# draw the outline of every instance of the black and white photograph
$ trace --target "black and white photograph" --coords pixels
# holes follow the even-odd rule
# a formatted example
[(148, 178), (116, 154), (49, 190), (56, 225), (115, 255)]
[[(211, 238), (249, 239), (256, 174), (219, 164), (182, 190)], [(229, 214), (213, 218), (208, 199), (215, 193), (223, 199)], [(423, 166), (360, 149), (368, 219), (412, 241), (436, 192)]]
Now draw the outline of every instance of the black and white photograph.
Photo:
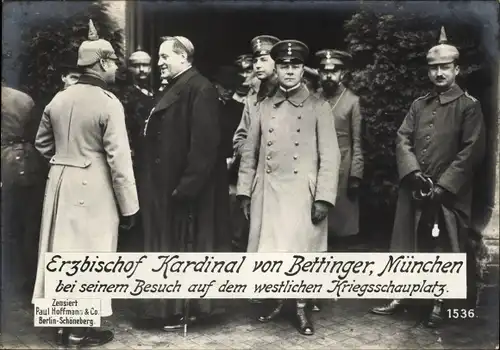
[[(278, 1), (151, 1), (143, 0), (53, 1), (3, 0), (2, 5), (2, 43), (0, 349), (48, 349), (71, 348), (138, 349), (499, 349), (499, 195), (498, 126), (500, 118), (499, 48), (500, 8), (499, 1)], [(229, 293), (226, 298), (116, 298), (104, 293), (98, 300), (100, 323), (43, 324), (37, 300), (53, 300), (52, 306), (70, 310), (72, 301), (56, 301), (47, 283), (47, 253), (104, 255), (110, 253), (172, 256), (185, 253), (213, 254), (340, 254), (351, 259), (384, 253), (410, 258), (422, 253), (464, 256), (464, 284), (447, 285), (448, 291), (459, 287), (463, 299), (402, 297), (396, 292), (379, 297), (317, 297), (304, 292), (298, 297), (240, 298)]]

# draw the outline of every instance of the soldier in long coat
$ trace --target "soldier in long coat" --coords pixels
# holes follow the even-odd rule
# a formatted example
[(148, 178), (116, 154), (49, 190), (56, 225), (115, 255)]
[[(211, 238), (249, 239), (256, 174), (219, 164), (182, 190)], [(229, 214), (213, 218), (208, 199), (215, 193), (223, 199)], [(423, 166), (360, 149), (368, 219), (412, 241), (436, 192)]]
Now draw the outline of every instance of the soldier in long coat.
[[(194, 47), (187, 37), (168, 37), (160, 46), (158, 63), (162, 79), (168, 79), (169, 83), (146, 121), (142, 147), (140, 182), (140, 197), (146, 252), (231, 252), (231, 237), (228, 231), (229, 219), (229, 199), (226, 162), (220, 140), (220, 115), (218, 95), (214, 86), (192, 66)], [(168, 330), (182, 325), (184, 315), (185, 299), (145, 300), (143, 317), (151, 321), (150, 325)], [(214, 300), (189, 300), (191, 323), (216, 311)]]
[[(395, 252), (422, 252), (431, 251), (454, 252), (464, 252), (470, 225), (471, 204), (474, 175), (485, 154), (485, 137), (484, 122), (480, 104), (477, 100), (462, 90), (454, 81), (460, 70), (456, 62), (459, 56), (458, 50), (453, 46), (446, 44), (446, 37), (443, 28), (438, 46), (431, 48), (427, 55), (429, 68), (428, 75), (435, 88), (432, 92), (415, 100), (398, 131), (396, 146), (396, 153), (400, 183), (400, 187), (391, 244), (391, 250)], [(443, 300), (436, 300), (425, 326), (436, 327), (443, 321)], [(402, 308), (401, 300), (393, 300), (390, 304), (372, 309), (373, 313), (384, 315), (391, 314)]]
[[(276, 37), (268, 35), (261, 35), (252, 39), (251, 44), (253, 56), (253, 64), (252, 68), (256, 78), (260, 81), (258, 92), (248, 94), (244, 101), (244, 106), (242, 115), (238, 126), (234, 134), (233, 142), (234, 154), (231, 166), (237, 174), (241, 158), (241, 153), (243, 145), (246, 139), (251, 120), (255, 117), (258, 106), (264, 99), (274, 94), (277, 84), (277, 80), (275, 72), (275, 63), (270, 55), (270, 51), (273, 45), (280, 40)], [(248, 243), (248, 235), (249, 231), (248, 222), (244, 217), (239, 206), (232, 211), (233, 228), (234, 234), (233, 245), (236, 250), (241, 251), (245, 251)], [(232, 205), (239, 205), (238, 201), (233, 201)]]
[(1, 85), (1, 166), (2, 220), (2, 277), (5, 288), (3, 298), (6, 302), (11, 297), (31, 294), (36, 271), (37, 246), (47, 167), (47, 163), (35, 148), (34, 141), (37, 128), (40, 120), (40, 116), (33, 100), (30, 96), (20, 91)]
[[(340, 154), (334, 124), (328, 103), (311, 94), (301, 81), (304, 73), (304, 63), (309, 51), (306, 45), (301, 42), (293, 40), (280, 41), (272, 47), (271, 54), (276, 63), (278, 80), (280, 85), (274, 96), (262, 101), (252, 122), (243, 150), (238, 182), (237, 193), (245, 213), (250, 219), (248, 252), (325, 252), (327, 248), (327, 216), (329, 208), (334, 206), (337, 189)], [(297, 300), (296, 305), (297, 326), (300, 334), (309, 335), (315, 333), (303, 300)], [(270, 322), (281, 312), (283, 302), (279, 300), (277, 305), (269, 312), (258, 318), (262, 322)]]
[[(107, 84), (114, 81), (116, 67), (116, 55), (110, 43), (98, 37), (91, 21), (88, 40), (82, 43), (79, 49), (78, 64), (85, 71), (77, 83), (58, 93), (45, 108), (36, 138), (36, 149), (50, 162), (51, 166), (47, 181), (40, 237), (38, 267), (33, 299), (46, 297), (44, 287), (44, 252), (116, 252), (120, 214), (126, 218), (126, 225), (130, 226), (133, 222), (133, 216), (139, 209), (131, 156), (127, 135), (123, 107), (117, 98), (106, 90)], [(58, 342), (84, 346), (101, 345), (112, 340), (114, 334), (110, 331), (88, 331), (83, 334), (81, 330), (65, 328), (59, 335)], [(111, 300), (101, 300), (101, 316), (106, 317), (112, 315)]]
[(327, 49), (317, 52), (316, 56), (320, 58), (320, 76), (322, 89), (317, 94), (329, 102), (333, 115), (341, 156), (341, 164), (340, 169), (337, 200), (334, 208), (328, 217), (330, 238), (354, 236), (359, 232), (359, 206), (358, 193), (363, 176), (364, 164), (362, 145), (361, 125), (362, 121), (359, 103), (359, 97), (341, 83), (346, 71), (346, 61), (350, 59), (350, 55), (345, 52)]

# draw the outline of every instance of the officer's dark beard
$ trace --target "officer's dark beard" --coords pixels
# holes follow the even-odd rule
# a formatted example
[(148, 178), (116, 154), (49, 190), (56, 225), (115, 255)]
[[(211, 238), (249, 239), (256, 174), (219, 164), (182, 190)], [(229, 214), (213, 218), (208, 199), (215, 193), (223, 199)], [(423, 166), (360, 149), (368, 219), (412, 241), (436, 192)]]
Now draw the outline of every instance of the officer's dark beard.
[(332, 95), (337, 91), (339, 84), (339, 83), (329, 79), (327, 80), (323, 80), (321, 83), (324, 91), (326, 95)]

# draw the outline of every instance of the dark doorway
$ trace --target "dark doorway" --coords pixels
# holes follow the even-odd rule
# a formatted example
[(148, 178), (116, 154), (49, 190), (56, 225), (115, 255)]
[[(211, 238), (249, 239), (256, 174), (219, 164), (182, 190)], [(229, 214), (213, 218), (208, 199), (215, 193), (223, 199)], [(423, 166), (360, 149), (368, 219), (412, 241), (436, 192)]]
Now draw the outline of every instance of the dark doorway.
[[(195, 45), (195, 65), (203, 74), (208, 75), (219, 65), (230, 64), (240, 54), (251, 53), (250, 42), (254, 36), (266, 34), (276, 36), (281, 39), (295, 39), (303, 41), (309, 46), (311, 54), (308, 65), (315, 67), (314, 52), (324, 48), (332, 48), (345, 49), (346, 45), (343, 23), (352, 16), (359, 7), (358, 3), (346, 2), (336, 3), (332, 6), (327, 4), (314, 4), (285, 2), (255, 5), (252, 1), (244, 4), (231, 2), (182, 4), (176, 3), (157, 3), (145, 2), (140, 5), (142, 8), (144, 29), (142, 41), (143, 47), (152, 54), (155, 65), (161, 36), (172, 35), (187, 36)], [(153, 74), (154, 85), (158, 84), (158, 74), (155, 66)]]

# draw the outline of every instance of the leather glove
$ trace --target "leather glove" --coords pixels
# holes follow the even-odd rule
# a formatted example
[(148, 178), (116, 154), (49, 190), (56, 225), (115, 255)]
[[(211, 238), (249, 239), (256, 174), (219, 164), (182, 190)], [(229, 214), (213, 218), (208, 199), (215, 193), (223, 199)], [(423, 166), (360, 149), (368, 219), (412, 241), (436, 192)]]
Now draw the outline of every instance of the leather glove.
[(240, 206), (243, 211), (244, 214), (246, 219), (249, 220), (250, 220), (250, 214), (251, 202), (251, 198), (246, 196), (242, 196), (238, 199), (240, 199)]
[(129, 216), (123, 216), (120, 223), (120, 228), (125, 230), (129, 230), (136, 225), (137, 218), (137, 214), (133, 214)]
[(359, 194), (360, 187), (361, 183), (361, 181), (359, 178), (355, 177), (349, 177), (348, 181), (347, 196), (352, 200), (354, 200)]
[(329, 210), (329, 206), (327, 203), (320, 201), (315, 201), (312, 206), (311, 215), (312, 223), (315, 225), (319, 223), (324, 220), (327, 216)]

